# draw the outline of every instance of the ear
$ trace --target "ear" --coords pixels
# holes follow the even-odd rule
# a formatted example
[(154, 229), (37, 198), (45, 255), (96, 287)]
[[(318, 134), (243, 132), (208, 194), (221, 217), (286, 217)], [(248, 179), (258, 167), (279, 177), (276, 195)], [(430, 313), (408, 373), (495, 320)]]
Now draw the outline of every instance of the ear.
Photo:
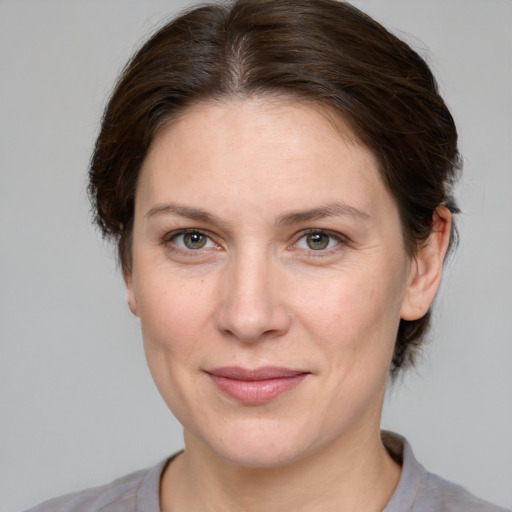
[(128, 305), (130, 310), (135, 316), (139, 316), (138, 313), (138, 307), (135, 292), (133, 278), (131, 271), (125, 271), (123, 275), (124, 280), (126, 288)]
[(450, 211), (444, 206), (439, 206), (434, 213), (432, 232), (424, 245), (419, 249), (412, 262), (408, 285), (402, 304), (401, 313), (401, 318), (405, 320), (417, 320), (425, 315), (433, 302), (441, 281), (444, 260), (448, 249), (450, 240), (452, 219)]

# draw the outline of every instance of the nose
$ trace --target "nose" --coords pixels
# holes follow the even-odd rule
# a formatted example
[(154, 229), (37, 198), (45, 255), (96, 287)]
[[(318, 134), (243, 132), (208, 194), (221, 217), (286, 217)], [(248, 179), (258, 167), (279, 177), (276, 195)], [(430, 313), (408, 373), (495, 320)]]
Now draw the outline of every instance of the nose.
[(291, 315), (282, 300), (286, 295), (280, 287), (279, 273), (278, 269), (263, 258), (246, 258), (245, 261), (234, 262), (227, 271), (223, 283), (217, 316), (218, 329), (224, 334), (245, 342), (252, 342), (281, 336), (289, 330), (291, 319)]

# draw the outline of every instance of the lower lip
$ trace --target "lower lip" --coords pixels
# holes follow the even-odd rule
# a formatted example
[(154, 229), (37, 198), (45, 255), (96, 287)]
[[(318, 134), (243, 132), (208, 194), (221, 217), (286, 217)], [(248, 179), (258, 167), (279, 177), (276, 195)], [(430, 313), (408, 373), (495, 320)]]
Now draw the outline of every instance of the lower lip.
[(209, 374), (215, 385), (224, 393), (238, 401), (253, 404), (261, 404), (272, 400), (282, 394), (294, 388), (300, 384), (307, 374), (300, 374), (288, 377), (283, 377), (261, 380), (240, 380)]

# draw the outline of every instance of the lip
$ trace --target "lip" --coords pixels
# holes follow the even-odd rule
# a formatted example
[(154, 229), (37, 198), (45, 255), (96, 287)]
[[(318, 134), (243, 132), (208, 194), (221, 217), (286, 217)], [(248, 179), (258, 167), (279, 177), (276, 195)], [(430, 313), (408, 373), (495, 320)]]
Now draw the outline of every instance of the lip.
[(279, 367), (263, 367), (255, 369), (249, 369), (238, 367), (222, 367), (206, 371), (213, 382), (220, 391), (234, 399), (241, 402), (251, 404), (259, 404), (268, 402), (299, 385), (309, 373), (305, 371)]

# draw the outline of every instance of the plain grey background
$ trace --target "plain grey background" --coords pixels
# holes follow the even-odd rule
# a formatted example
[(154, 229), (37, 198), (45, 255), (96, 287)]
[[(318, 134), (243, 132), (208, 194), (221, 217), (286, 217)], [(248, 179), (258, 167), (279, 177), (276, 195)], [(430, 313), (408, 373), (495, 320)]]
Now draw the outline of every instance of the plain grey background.
[[(91, 227), (85, 189), (87, 164), (106, 97), (122, 65), (148, 34), (188, 2), (172, 0), (0, 0), (0, 512), (13, 512), (52, 496), (102, 483), (162, 459), (182, 446), (181, 430), (158, 395), (145, 364), (137, 321), (127, 310), (121, 277), (109, 248)], [(434, 328), (422, 364), (389, 392), (382, 425), (406, 435), (425, 467), (500, 505), (512, 506), (512, 200), (512, 1), (506, 0), (360, 0), (355, 3), (411, 43), (432, 65), (459, 128), (465, 171), (457, 193), (464, 214), (460, 217), (461, 244), (450, 264), (437, 305)]]

